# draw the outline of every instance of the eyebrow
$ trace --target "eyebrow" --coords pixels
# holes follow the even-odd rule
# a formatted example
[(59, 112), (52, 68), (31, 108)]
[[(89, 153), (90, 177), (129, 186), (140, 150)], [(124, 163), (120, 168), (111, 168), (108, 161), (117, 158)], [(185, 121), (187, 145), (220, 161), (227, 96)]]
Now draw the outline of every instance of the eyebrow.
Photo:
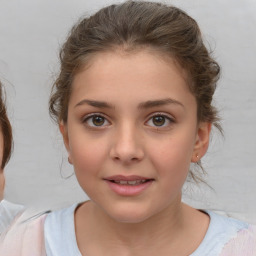
[(87, 104), (94, 107), (101, 108), (114, 108), (114, 106), (106, 102), (100, 101), (91, 100), (87, 99), (85, 99), (81, 101), (76, 104), (75, 107), (80, 106), (86, 104)]
[(150, 100), (142, 103), (140, 103), (138, 107), (141, 109), (144, 109), (156, 107), (166, 105), (173, 104), (178, 105), (184, 108), (184, 105), (180, 102), (174, 99), (168, 98), (165, 99), (154, 100)]
[[(146, 109), (160, 106), (172, 104), (178, 105), (184, 108), (184, 105), (180, 102), (176, 100), (169, 98), (165, 98), (167, 99), (151, 100), (140, 103), (138, 106), (139, 109)], [(86, 99), (81, 100), (83, 101), (78, 102), (75, 106), (76, 107), (86, 104), (87, 104), (94, 107), (101, 108), (114, 108), (114, 106), (113, 105), (103, 101), (98, 101)]]

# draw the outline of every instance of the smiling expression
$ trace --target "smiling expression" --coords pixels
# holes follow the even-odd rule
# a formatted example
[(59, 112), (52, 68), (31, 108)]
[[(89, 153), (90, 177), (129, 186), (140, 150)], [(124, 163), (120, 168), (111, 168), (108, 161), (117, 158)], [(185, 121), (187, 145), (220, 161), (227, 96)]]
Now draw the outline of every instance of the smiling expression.
[(61, 123), (60, 127), (69, 156), (74, 168), (79, 184), (99, 210), (116, 220), (124, 222), (139, 222), (147, 219), (163, 211), (173, 210), (179, 206), (181, 198), (181, 190), (189, 170), (191, 161), (195, 161), (196, 154), (202, 156), (207, 149), (210, 129), (210, 125), (198, 124), (197, 119), (197, 107), (195, 98), (188, 89), (185, 73), (172, 59), (166, 59), (159, 54), (145, 50), (134, 53), (110, 52), (100, 53), (92, 58), (89, 67), (80, 71), (74, 78), (69, 102), (67, 123)]

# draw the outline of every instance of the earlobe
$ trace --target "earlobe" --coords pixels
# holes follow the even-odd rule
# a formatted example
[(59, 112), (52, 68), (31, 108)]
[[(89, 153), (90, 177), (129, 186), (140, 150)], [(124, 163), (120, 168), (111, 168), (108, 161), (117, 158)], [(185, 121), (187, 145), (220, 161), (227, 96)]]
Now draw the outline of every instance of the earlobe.
[(62, 135), (65, 146), (68, 151), (68, 147), (67, 149), (69, 143), (67, 142), (69, 142), (68, 138), (68, 134), (66, 126), (63, 121), (60, 121), (59, 124), (59, 129)]
[[(62, 135), (64, 144), (66, 149), (68, 153), (69, 155), (70, 154), (69, 139), (68, 134), (67, 125), (63, 123), (65, 122), (62, 121), (60, 122), (59, 123), (59, 129)], [(70, 155), (68, 157), (68, 161), (71, 165), (72, 164), (72, 160), (70, 156)]]
[(197, 131), (196, 139), (192, 157), (190, 161), (195, 163), (200, 161), (200, 159), (204, 156), (207, 151), (209, 145), (210, 135), (212, 124), (207, 122), (203, 122), (199, 124)]

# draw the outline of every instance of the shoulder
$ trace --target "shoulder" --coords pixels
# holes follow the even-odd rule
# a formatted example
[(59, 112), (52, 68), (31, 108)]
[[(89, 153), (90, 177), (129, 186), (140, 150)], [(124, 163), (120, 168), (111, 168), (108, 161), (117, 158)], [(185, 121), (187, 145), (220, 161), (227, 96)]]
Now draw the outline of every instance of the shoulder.
[(44, 227), (45, 229), (45, 236), (48, 237), (52, 236), (51, 234), (57, 232), (61, 234), (68, 228), (73, 228), (74, 224), (74, 212), (77, 206), (77, 204), (75, 204), (70, 207), (55, 211), (54, 211), (49, 214), (48, 215), (45, 221)]
[[(246, 254), (242, 253), (234, 254), (233, 252), (230, 254), (228, 250), (235, 244), (239, 247), (245, 240), (249, 243), (252, 243), (254, 237), (255, 240), (255, 228), (251, 225), (245, 222), (235, 219), (223, 216), (210, 211), (205, 211), (210, 217), (210, 223), (206, 234), (201, 244), (197, 250), (191, 255), (196, 256), (203, 255), (214, 256), (218, 255), (225, 256), (252, 256), (256, 254)], [(241, 235), (242, 234), (243, 239), (239, 238)]]
[(55, 226), (56, 224), (61, 225), (63, 220), (70, 220), (70, 218), (72, 218), (74, 214), (74, 212), (78, 204), (73, 204), (72, 206), (65, 208), (59, 210), (53, 211), (47, 215), (46, 221), (45, 225), (51, 225), (51, 224)]
[(249, 225), (248, 223), (233, 218), (220, 215), (210, 211), (206, 211), (206, 213), (210, 216), (211, 222), (210, 221), (209, 231), (216, 235), (216, 232), (219, 236), (221, 235), (227, 237), (231, 237), (237, 234), (240, 230), (247, 229), (248, 229)]
[(42, 213), (31, 217), (26, 211), (22, 215), (13, 222), (5, 233), (1, 238), (0, 245), (0, 255), (11, 256), (15, 255), (16, 256), (45, 256), (44, 243), (43, 228), (45, 219), (47, 214)]
[(46, 218), (44, 225), (44, 235), (46, 251), (47, 255), (51, 256), (52, 255), (63, 255), (61, 256), (70, 255), (80, 255), (77, 245), (76, 240), (75, 229), (74, 214), (76, 207), (77, 209), (78, 204), (75, 204), (70, 207), (60, 210), (51, 212)]
[(221, 253), (221, 256), (241, 256), (239, 255), (248, 256), (255, 256), (256, 254), (256, 226), (254, 225), (248, 225), (248, 227), (247, 228), (243, 228), (238, 231), (225, 245)]
[(0, 217), (1, 215), (0, 222), (0, 235), (6, 231), (7, 229), (16, 218), (21, 215), (24, 210), (24, 206), (17, 204), (12, 203), (6, 200), (2, 200), (0, 203)]

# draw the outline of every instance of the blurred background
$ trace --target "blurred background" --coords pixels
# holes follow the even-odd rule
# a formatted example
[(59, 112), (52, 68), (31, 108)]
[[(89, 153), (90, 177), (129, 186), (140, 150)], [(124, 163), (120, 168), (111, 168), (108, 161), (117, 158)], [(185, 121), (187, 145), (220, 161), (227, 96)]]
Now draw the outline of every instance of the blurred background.
[[(67, 156), (57, 126), (50, 120), (48, 112), (48, 100), (52, 84), (59, 69), (58, 56), (59, 49), (73, 24), (83, 15), (90, 15), (102, 7), (114, 2), (113, 0), (21, 0), (0, 0), (0, 78), (6, 88), (8, 112), (14, 131), (14, 150), (11, 160), (5, 169), (6, 175), (6, 189), (5, 198), (10, 201), (42, 209), (55, 209), (88, 199), (77, 183), (72, 166), (68, 165)], [(225, 133), (224, 138), (217, 132), (213, 130), (211, 145), (207, 154), (203, 159), (203, 164), (207, 173), (205, 177), (208, 186), (203, 184), (199, 186), (188, 183), (184, 188), (184, 201), (199, 209), (209, 209), (256, 224), (256, 67), (256, 1), (252, 0), (192, 0), (164, 1), (180, 7), (197, 20), (201, 28), (206, 43), (214, 52), (214, 56), (222, 68), (222, 74), (215, 97), (215, 105), (219, 108)]]

